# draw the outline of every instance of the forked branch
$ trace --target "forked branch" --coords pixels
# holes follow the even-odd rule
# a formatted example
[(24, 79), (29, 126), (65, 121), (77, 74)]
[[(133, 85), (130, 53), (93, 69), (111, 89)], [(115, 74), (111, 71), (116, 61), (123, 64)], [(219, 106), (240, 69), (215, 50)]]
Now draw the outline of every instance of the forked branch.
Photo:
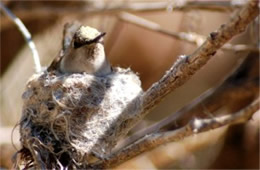
[(246, 29), (247, 25), (257, 17), (259, 13), (258, 2), (254, 0), (250, 0), (242, 9), (237, 12), (235, 16), (231, 18), (229, 22), (221, 26), (217, 31), (210, 33), (207, 39), (194, 53), (189, 56), (180, 56), (179, 58), (166, 74), (156, 83), (151, 86), (143, 96), (143, 112), (141, 113), (141, 117), (147, 115), (165, 96), (179, 87), (189, 80), (196, 72), (210, 60), (221, 47), (233, 37), (238, 34), (242, 32)]
[[(165, 96), (188, 81), (191, 77), (193, 75), (212, 58), (219, 49), (234, 36), (244, 31), (249, 23), (255, 19), (258, 15), (259, 11), (258, 6), (258, 2), (254, 0), (250, 0), (241, 10), (238, 10), (235, 16), (231, 18), (229, 22), (223, 25), (216, 31), (211, 33), (206, 40), (194, 53), (189, 56), (180, 56), (176, 63), (166, 73), (161, 79), (160, 81), (154, 84), (144, 93), (143, 98), (143, 109), (139, 117), (135, 117), (128, 121), (128, 125), (130, 126), (134, 124), (140, 119), (147, 115), (159, 102), (165, 98)], [(191, 121), (188, 125), (176, 131), (172, 132), (168, 132), (161, 134), (152, 134), (155, 136), (150, 136), (148, 142), (146, 137), (140, 140), (133, 144), (134, 147), (130, 146), (123, 149), (118, 152), (107, 160), (99, 164), (99, 166), (104, 167), (110, 167), (120, 163), (129, 159), (147, 150), (141, 147), (143, 144), (147, 147), (144, 148), (152, 148), (161, 144), (160, 142), (165, 143), (165, 142), (174, 141), (177, 139), (180, 139), (179, 135), (184, 133), (183, 137), (193, 134), (193, 130), (185, 130), (195, 123)], [(218, 122), (216, 127), (214, 123), (214, 128), (222, 126), (227, 123), (231, 123), (230, 121), (226, 121), (226, 117), (224, 122), (224, 124)], [(205, 131), (205, 128), (198, 128), (196, 132)], [(253, 104), (253, 111), (256, 107), (256, 104)]]
[(208, 119), (194, 119), (190, 121), (187, 125), (179, 129), (172, 131), (157, 133), (153, 133), (145, 136), (139, 140), (134, 143), (115, 153), (109, 158), (96, 167), (103, 168), (112, 167), (132, 158), (146, 151), (148, 151), (160, 145), (165, 144), (170, 142), (179, 141), (186, 137), (191, 136), (195, 134), (204, 132), (209, 130), (214, 129), (228, 125), (246, 122), (247, 120), (251, 118), (254, 113), (259, 109), (259, 99), (257, 99), (248, 106), (242, 110), (234, 114), (222, 116), (214, 118)]

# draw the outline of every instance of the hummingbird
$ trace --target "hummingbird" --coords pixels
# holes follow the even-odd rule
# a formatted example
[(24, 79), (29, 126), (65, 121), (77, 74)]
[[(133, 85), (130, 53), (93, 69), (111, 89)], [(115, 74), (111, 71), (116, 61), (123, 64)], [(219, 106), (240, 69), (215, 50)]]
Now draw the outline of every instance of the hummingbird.
[(87, 26), (83, 26), (78, 23), (72, 23), (70, 24), (66, 24), (63, 35), (64, 35), (63, 44), (63, 48), (60, 53), (60, 56), (55, 59), (47, 69), (49, 71), (54, 70), (58, 70), (63, 73), (80, 73), (84, 72), (90, 74), (98, 76), (104, 76), (108, 74), (112, 71), (112, 67), (106, 57), (104, 47), (104, 40), (105, 32), (101, 32), (94, 28)]

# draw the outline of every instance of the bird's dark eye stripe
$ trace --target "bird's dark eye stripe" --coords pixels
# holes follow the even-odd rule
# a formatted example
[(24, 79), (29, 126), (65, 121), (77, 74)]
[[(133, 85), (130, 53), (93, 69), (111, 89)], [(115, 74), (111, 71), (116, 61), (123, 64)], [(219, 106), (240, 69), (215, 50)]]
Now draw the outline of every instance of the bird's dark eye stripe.
[(86, 45), (84, 43), (75, 41), (74, 42), (73, 46), (76, 50), (76, 48), (80, 48), (81, 46)]
[(102, 33), (98, 36), (95, 38), (91, 40), (85, 41), (84, 40), (78, 41), (74, 41), (74, 45), (73, 43), (75, 49), (78, 48), (79, 48), (84, 45), (87, 45), (98, 42), (102, 37), (106, 35), (106, 33), (104, 32)]

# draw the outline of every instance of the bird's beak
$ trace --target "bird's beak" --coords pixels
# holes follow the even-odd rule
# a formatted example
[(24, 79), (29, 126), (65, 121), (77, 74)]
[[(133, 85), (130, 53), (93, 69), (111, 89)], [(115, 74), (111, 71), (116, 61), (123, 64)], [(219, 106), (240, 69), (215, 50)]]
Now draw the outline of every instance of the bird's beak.
[(106, 32), (102, 32), (102, 33), (90, 42), (90, 44), (93, 43), (95, 43), (99, 41), (100, 39), (106, 35)]

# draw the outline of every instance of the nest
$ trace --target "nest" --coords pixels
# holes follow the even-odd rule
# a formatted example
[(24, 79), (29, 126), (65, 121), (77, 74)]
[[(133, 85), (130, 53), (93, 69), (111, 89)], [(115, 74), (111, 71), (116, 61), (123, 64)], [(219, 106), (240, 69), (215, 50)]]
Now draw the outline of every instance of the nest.
[(137, 116), (141, 109), (141, 100), (140, 96), (142, 93), (141, 84), (138, 76), (129, 69), (116, 68), (113, 72), (106, 76), (100, 77), (84, 73), (70, 74), (62, 74), (55, 71), (49, 72), (45, 71), (32, 76), (27, 85), (22, 97), (24, 101), (23, 111), (20, 123), (20, 129), (22, 148), (16, 155), (16, 162), (15, 167), (22, 168), (60, 169), (67, 168), (71, 169), (86, 168), (90, 168), (93, 163), (108, 156), (113, 148), (117, 143), (129, 130), (125, 126), (129, 119)]

